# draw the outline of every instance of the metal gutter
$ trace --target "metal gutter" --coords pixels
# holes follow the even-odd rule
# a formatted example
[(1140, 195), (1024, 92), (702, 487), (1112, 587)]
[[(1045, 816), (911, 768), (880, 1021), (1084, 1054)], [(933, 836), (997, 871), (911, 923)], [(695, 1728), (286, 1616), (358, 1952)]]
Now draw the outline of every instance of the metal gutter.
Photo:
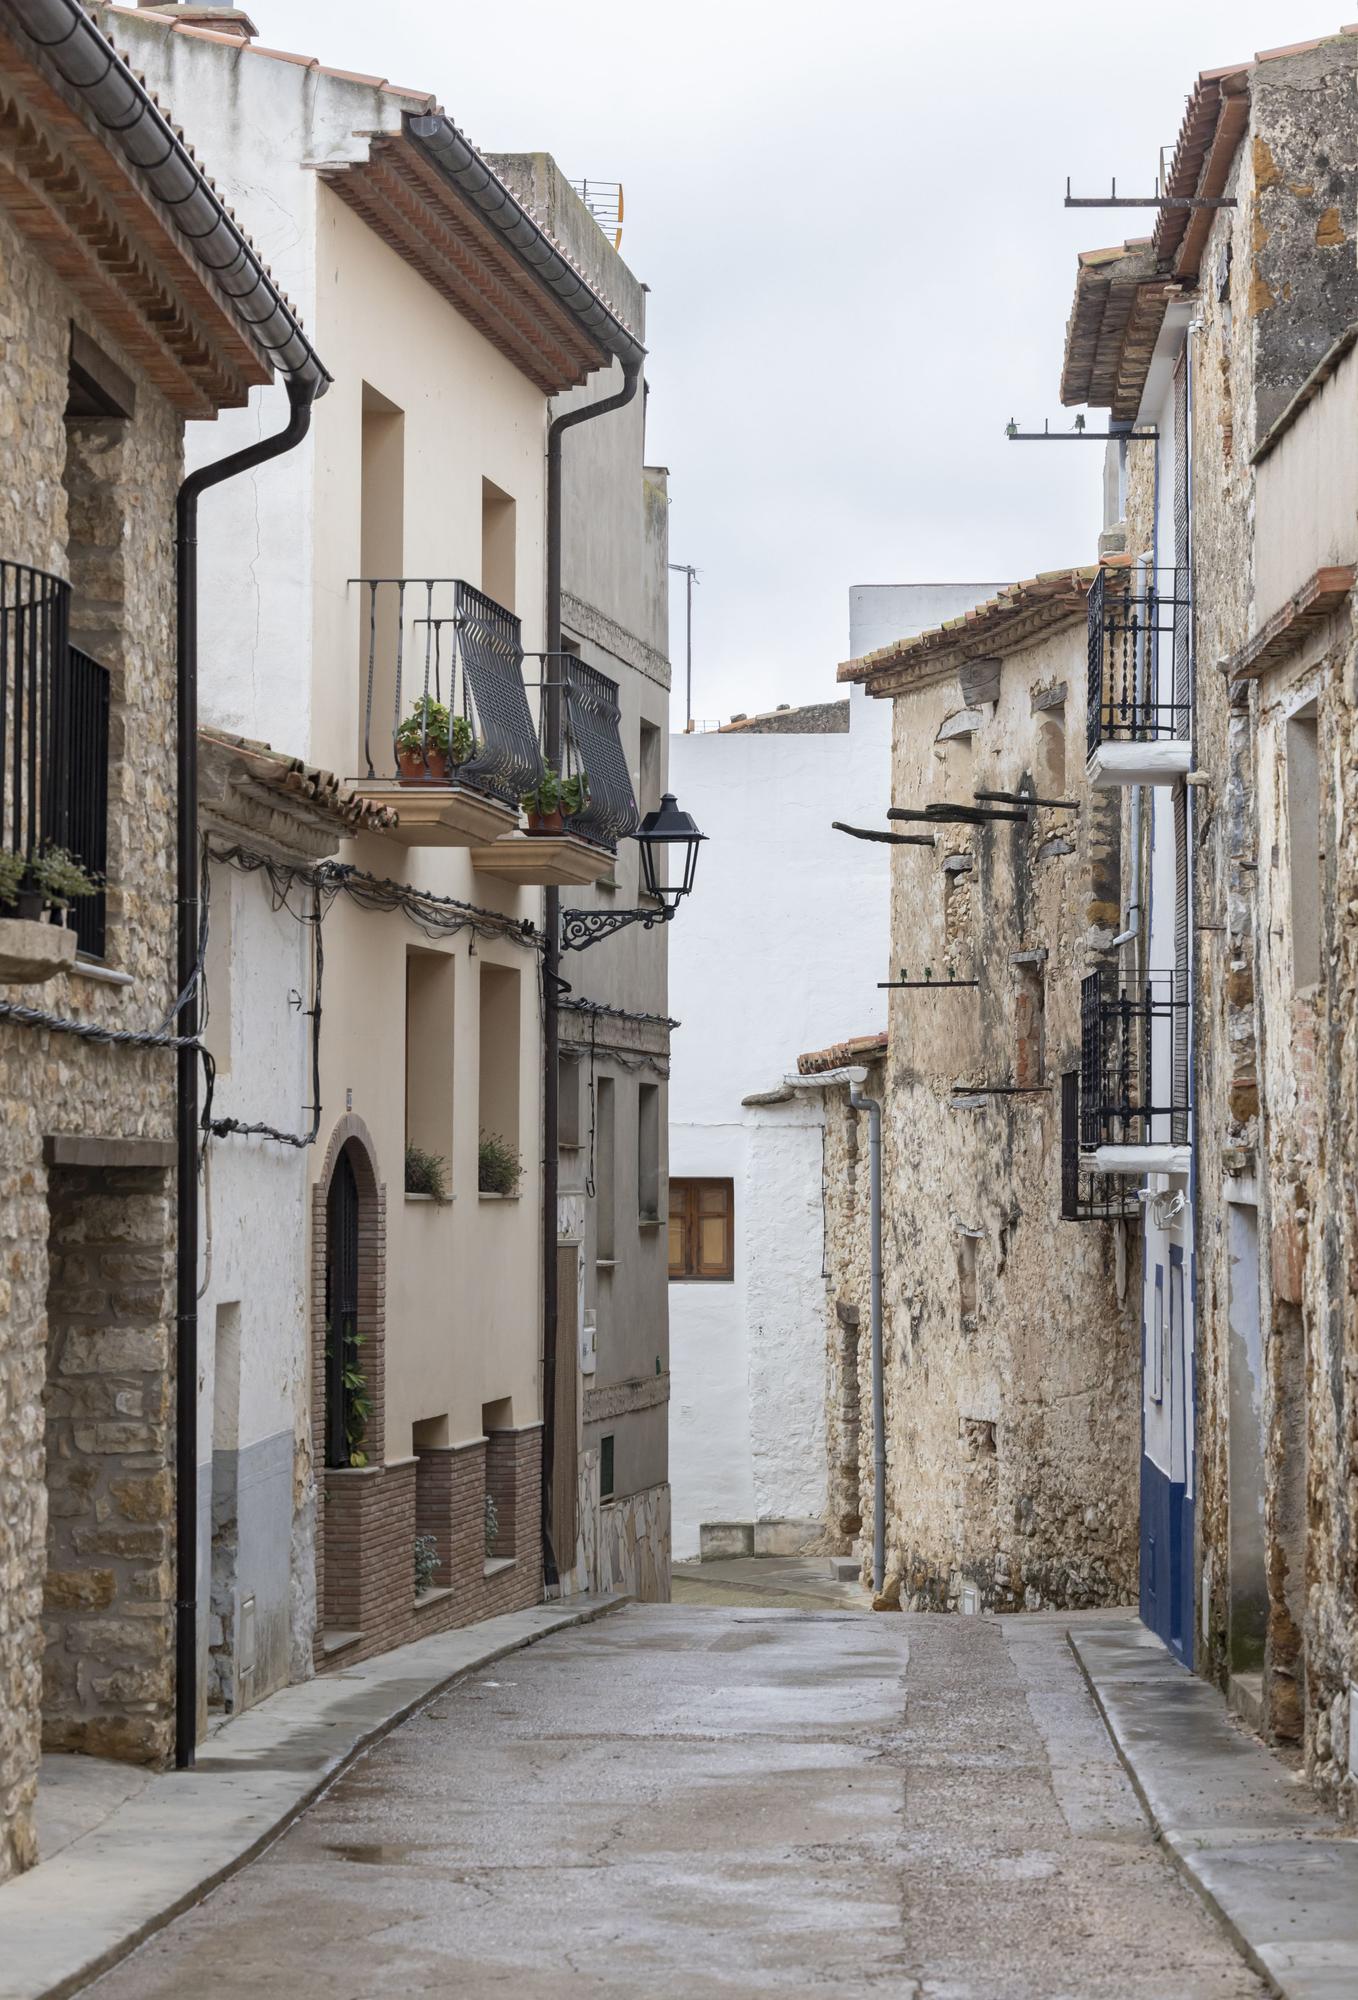
[(588, 333), (627, 368), (640, 366), (646, 353), (643, 344), (598, 294), (550, 235), (535, 220), (446, 116), (406, 113), (403, 120), (406, 136), (475, 207), (531, 272)]
[(0, 0), (0, 12), (41, 54), (44, 63), (79, 97), (96, 121), (111, 151), (121, 155), (134, 175), (161, 206), (167, 209), (193, 260), (209, 272), (254, 341), (280, 373), (308, 388), (312, 397), (323, 394), (331, 379), (307, 338), (296, 315), (222, 201), (156, 102), (76, 0)]

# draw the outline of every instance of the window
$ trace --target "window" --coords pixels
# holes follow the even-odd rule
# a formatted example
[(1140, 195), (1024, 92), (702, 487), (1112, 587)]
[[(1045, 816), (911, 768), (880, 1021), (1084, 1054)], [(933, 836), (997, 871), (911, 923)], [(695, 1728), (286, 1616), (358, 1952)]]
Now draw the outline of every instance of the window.
[(453, 1041), (456, 962), (450, 953), (411, 948), (406, 960), (406, 1143), (444, 1162), (445, 1179), (449, 1179), (453, 1148)]
[(600, 1499), (607, 1499), (613, 1497), (615, 1480), (614, 1457), (615, 1438), (612, 1433), (600, 1438)]
[(734, 1206), (733, 1183), (730, 1179), (671, 1179), (669, 1186), (669, 1276), (673, 1279), (731, 1280), (734, 1274)]
[(514, 499), (484, 477), (482, 483), (482, 550), (481, 587), (485, 594), (511, 613), (515, 607), (516, 570), (515, 557), (516, 510)]
[(581, 1142), (581, 1064), (578, 1055), (562, 1053), (558, 1059), (558, 1150), (579, 1149)]
[(520, 1150), (519, 1062), (521, 1025), (520, 975), (517, 969), (482, 962), (480, 971), (479, 1128), (481, 1136), (502, 1140), (516, 1155)]
[(1318, 984), (1321, 972), (1320, 947), (1321, 862), (1318, 781), (1318, 727), (1314, 701), (1286, 722), (1286, 767), (1293, 980), (1297, 992)]
[(639, 763), (637, 796), (640, 811), (643, 815), (659, 806), (662, 790), (661, 749), (661, 731), (659, 727), (643, 720), (640, 725), (639, 740)]
[(595, 1084), (595, 1147), (594, 1170), (595, 1202), (595, 1255), (598, 1262), (611, 1265), (615, 1258), (616, 1181), (615, 1112), (615, 1086), (612, 1078), (600, 1077)]
[(658, 1222), (660, 1218), (660, 1093), (658, 1084), (639, 1084), (637, 1137), (638, 1159), (637, 1179), (639, 1220), (643, 1222)]

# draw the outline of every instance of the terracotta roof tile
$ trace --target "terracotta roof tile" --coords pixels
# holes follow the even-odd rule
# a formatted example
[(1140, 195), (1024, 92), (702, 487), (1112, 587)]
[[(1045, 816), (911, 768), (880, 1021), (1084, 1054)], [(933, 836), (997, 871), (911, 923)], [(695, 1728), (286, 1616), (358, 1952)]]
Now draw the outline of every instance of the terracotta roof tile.
[(1015, 650), (1033, 643), (1047, 631), (1084, 618), (1088, 593), (1100, 565), (1055, 570), (1002, 588), (996, 595), (963, 615), (839, 665), (837, 679), (862, 683), (870, 694), (888, 696), (944, 677), (965, 659)]
[(888, 1051), (888, 1035), (885, 1030), (874, 1034), (849, 1039), (820, 1050), (800, 1055), (798, 1059), (798, 1074), (809, 1076), (852, 1066), (859, 1066), (882, 1059)]

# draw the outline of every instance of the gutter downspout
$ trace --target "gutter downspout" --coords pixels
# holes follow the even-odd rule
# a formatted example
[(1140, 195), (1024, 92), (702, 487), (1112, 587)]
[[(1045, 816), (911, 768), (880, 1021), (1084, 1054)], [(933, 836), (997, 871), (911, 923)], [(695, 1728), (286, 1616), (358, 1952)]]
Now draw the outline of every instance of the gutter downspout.
[[(326, 378), (311, 372), (287, 381), (290, 412), (286, 429), (188, 474), (179, 490), (176, 511), (178, 795), (177, 832), (178, 923), (177, 928), (177, 992), (184, 997), (176, 1028), (191, 1043), (199, 1036), (200, 1011), (197, 979), (200, 925), (197, 746), (198, 714), (197, 513), (201, 493), (296, 447), (309, 431), (312, 405)], [(177, 1050), (176, 1466), (176, 1611), (175, 1768), (189, 1769), (195, 1763), (197, 1704), (198, 1253), (199, 1050), (192, 1045)]]
[(867, 1112), (869, 1120), (870, 1202), (870, 1282), (871, 1352), (874, 1487), (873, 1500), (873, 1592), (880, 1595), (883, 1588), (885, 1567), (885, 1493), (886, 1467), (883, 1365), (882, 1286), (881, 1101), (861, 1093), (856, 1083), (850, 1084), (849, 1103), (854, 1110)]
[[(559, 1584), (560, 1566), (552, 1538), (551, 1498), (555, 1456), (555, 1412), (559, 1305), (557, 1272), (558, 1204), (560, 937), (560, 888), (547, 887), (544, 908), (543, 1014), (544, 1026), (542, 1253), (543, 1261), (543, 1425), (541, 1508), (544, 1579), (547, 1588)], [(557, 668), (561, 647), (562, 466), (561, 437), (565, 430), (621, 408), (634, 398), (641, 376), (644, 355), (639, 348), (634, 356), (622, 361), (624, 384), (613, 396), (573, 409), (555, 418), (549, 426), (547, 450), (546, 644), (549, 670), (545, 690), (545, 758), (559, 768), (562, 746), (562, 713)]]

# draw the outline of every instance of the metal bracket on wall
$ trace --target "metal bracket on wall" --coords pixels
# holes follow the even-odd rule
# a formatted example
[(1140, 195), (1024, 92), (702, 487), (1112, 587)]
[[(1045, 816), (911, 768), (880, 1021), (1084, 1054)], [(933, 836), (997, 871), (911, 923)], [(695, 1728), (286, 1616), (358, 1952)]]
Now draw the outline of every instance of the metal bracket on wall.
[(652, 909), (639, 908), (619, 911), (566, 909), (561, 911), (561, 951), (583, 949), (633, 924), (639, 924), (646, 930), (669, 923), (675, 911), (666, 906)]

